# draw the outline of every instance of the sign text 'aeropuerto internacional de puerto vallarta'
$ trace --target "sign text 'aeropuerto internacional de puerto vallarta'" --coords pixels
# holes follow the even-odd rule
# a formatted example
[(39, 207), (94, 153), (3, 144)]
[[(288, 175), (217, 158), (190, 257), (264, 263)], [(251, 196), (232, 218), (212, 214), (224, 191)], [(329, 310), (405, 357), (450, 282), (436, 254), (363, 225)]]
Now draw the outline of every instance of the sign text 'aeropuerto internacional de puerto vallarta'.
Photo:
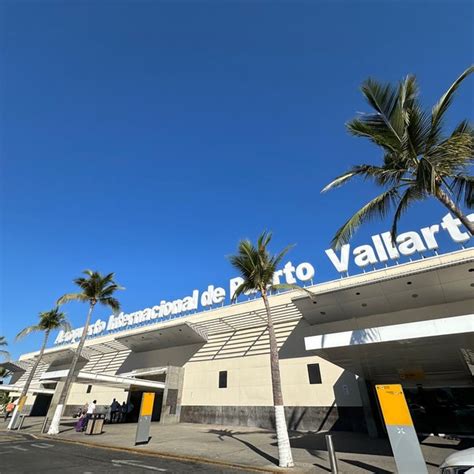
[[(107, 331), (128, 329), (140, 324), (148, 322), (163, 322), (187, 315), (189, 312), (219, 304), (224, 304), (228, 293), (231, 300), (236, 290), (244, 280), (240, 277), (230, 278), (228, 292), (225, 288), (209, 285), (205, 291), (193, 290), (191, 295), (171, 301), (162, 300), (158, 305), (128, 314), (122, 312), (115, 315), (110, 315), (107, 321), (99, 319), (88, 327), (88, 336), (95, 336)], [(310, 263), (304, 262), (294, 266), (290, 260), (282, 269), (274, 273), (274, 284), (286, 283), (291, 284), (310, 281), (316, 272)], [(54, 344), (72, 343), (82, 336), (83, 327), (66, 332), (61, 329)], [(251, 293), (245, 293), (247, 297)]]
[[(361, 268), (380, 263), (386, 263), (391, 260), (396, 261), (402, 256), (407, 257), (430, 250), (438, 250), (439, 246), (436, 236), (443, 229), (455, 243), (462, 244), (470, 240), (471, 236), (461, 228), (461, 222), (448, 213), (443, 218), (441, 223), (422, 228), (419, 232), (410, 231), (399, 234), (393, 242), (389, 231), (371, 236), (372, 244), (359, 245), (352, 250), (353, 264)], [(209, 285), (205, 291), (193, 290), (191, 294), (183, 298), (170, 301), (162, 300), (158, 305), (128, 314), (122, 312), (115, 315), (110, 315), (107, 321), (99, 319), (88, 328), (88, 336), (96, 336), (108, 331), (129, 329), (140, 324), (155, 322), (163, 322), (184, 316), (201, 308), (207, 308), (219, 304), (224, 304), (229, 294), (229, 302), (236, 290), (243, 281), (239, 276), (229, 280), (228, 291), (221, 287)], [(295, 266), (290, 261), (274, 274), (274, 284), (284, 283), (291, 284), (311, 281), (315, 274), (315, 269), (311, 263), (303, 262)], [(337, 252), (331, 248), (324, 251), (337, 271), (344, 274), (348, 272), (351, 253), (351, 244), (346, 244)], [(56, 339), (54, 344), (73, 343), (81, 337), (83, 328), (77, 328), (66, 332), (61, 330)], [(469, 214), (468, 219), (474, 222), (474, 214)]]

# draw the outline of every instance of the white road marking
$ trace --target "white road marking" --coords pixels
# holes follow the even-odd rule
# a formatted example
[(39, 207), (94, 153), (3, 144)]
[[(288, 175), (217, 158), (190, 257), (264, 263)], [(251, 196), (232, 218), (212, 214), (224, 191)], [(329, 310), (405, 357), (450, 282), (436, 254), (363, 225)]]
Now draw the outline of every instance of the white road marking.
[(22, 451), (28, 451), (28, 449), (18, 446), (11, 446), (12, 449), (16, 449)]
[(168, 470), (166, 469), (145, 465), (140, 462), (141, 461), (133, 460), (113, 460), (111, 461), (116, 467), (120, 467), (122, 465), (126, 465), (155, 471), (168, 472)]
[(32, 443), (31, 446), (39, 448), (46, 449), (54, 446), (53, 444), (43, 443)]

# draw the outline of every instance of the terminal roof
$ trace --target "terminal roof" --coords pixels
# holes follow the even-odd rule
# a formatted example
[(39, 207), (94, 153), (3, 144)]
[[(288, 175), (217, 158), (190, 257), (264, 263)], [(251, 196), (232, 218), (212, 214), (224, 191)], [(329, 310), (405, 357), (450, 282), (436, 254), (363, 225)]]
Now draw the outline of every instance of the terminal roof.
[(116, 337), (116, 341), (118, 341), (131, 349), (135, 352), (139, 352), (193, 344), (204, 343), (208, 341), (207, 333), (201, 328), (188, 322), (183, 322), (170, 326), (162, 327), (154, 329), (144, 328), (139, 332), (120, 337)]

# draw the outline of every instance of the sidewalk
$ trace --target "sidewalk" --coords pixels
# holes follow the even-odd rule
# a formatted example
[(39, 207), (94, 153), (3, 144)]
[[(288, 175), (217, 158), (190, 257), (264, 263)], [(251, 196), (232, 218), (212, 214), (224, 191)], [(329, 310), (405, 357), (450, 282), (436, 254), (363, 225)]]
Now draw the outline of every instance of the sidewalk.
[[(89, 436), (74, 431), (72, 420), (65, 420), (61, 426), (61, 432), (58, 438), (73, 442), (79, 442), (110, 447), (131, 449), (135, 451), (220, 462), (277, 472), (277, 447), (276, 438), (273, 432), (257, 428), (231, 427), (191, 424), (163, 425), (153, 423), (150, 431), (151, 441), (146, 445), (134, 447), (136, 424), (121, 424), (105, 425), (103, 435)], [(373, 472), (382, 473), (397, 472), (388, 440), (371, 440), (364, 434), (348, 432), (333, 432), (333, 440), (337, 455), (339, 470), (344, 473), (362, 473)], [(292, 472), (302, 473), (311, 472), (330, 472), (324, 437), (325, 433), (291, 432), (290, 437), (296, 468)], [(463, 449), (468, 447), (458, 441), (432, 437), (423, 441), (422, 448), (430, 473), (438, 473), (438, 467), (445, 457), (458, 449)], [(43, 418), (26, 418), (22, 432), (39, 435)], [(6, 425), (2, 420), (0, 430), (6, 429)]]

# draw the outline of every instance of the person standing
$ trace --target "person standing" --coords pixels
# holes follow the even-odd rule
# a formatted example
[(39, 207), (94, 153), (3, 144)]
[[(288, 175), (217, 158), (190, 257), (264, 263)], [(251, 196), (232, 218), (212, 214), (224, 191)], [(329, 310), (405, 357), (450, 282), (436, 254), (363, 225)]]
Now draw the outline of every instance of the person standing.
[(111, 423), (117, 422), (118, 421), (120, 408), (121, 408), (119, 402), (114, 398), (111, 404), (111, 415), (110, 419)]
[(120, 422), (125, 422), (127, 414), (127, 405), (125, 401), (122, 404), (121, 408), (120, 406)]
[(86, 414), (86, 418), (85, 425), (86, 427), (88, 422), (92, 417), (92, 416), (95, 412), (96, 408), (96, 400), (95, 400), (91, 403), (89, 403)]

